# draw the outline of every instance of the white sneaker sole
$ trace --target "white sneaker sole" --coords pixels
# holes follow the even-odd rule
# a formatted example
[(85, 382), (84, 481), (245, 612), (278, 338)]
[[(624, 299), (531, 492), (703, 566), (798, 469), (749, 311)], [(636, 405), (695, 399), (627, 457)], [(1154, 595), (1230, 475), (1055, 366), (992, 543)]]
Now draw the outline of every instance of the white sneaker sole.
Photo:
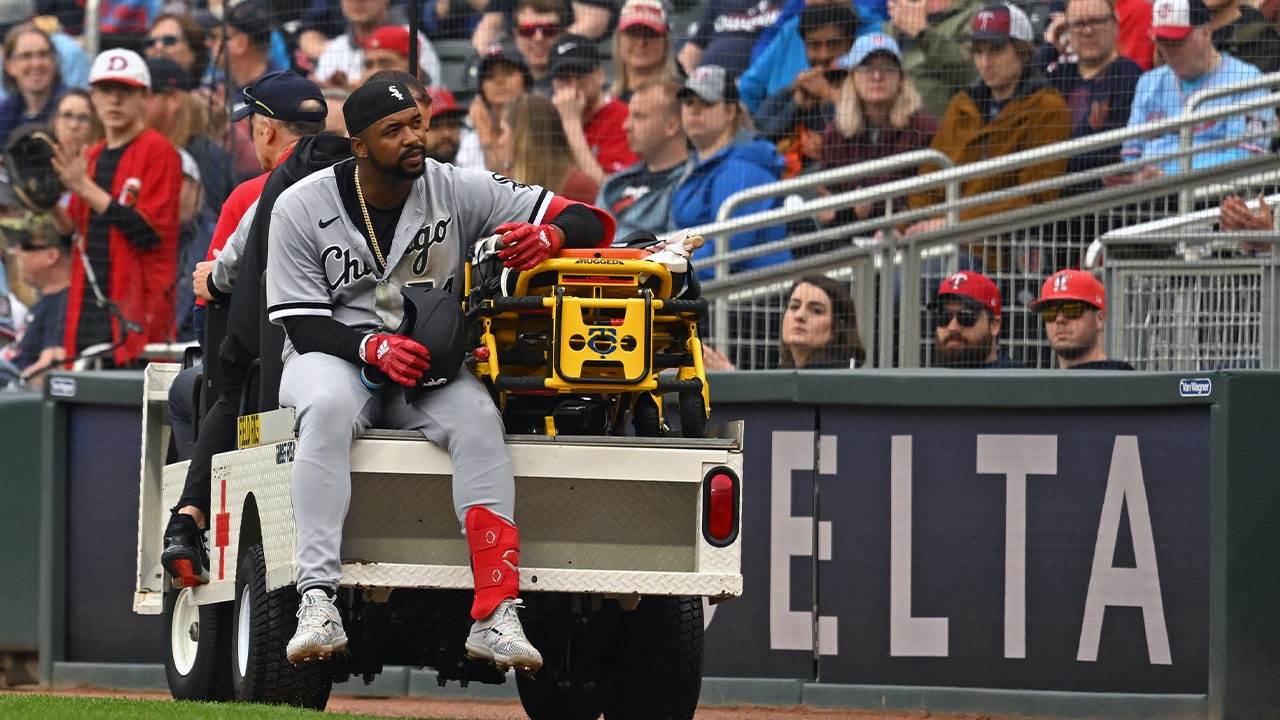
[(469, 639), (465, 644), (465, 649), (469, 657), (479, 660), (492, 663), (501, 670), (514, 668), (523, 672), (536, 673), (543, 663), (541, 656), (531, 656), (527, 655), (515, 656), (499, 656), (495, 654), (490, 646), (473, 642)]
[(344, 651), (348, 644), (348, 638), (342, 637), (329, 644), (305, 647), (288, 653), (287, 658), (289, 662), (296, 665), (305, 662), (316, 660), (323, 660), (329, 658), (332, 654)]

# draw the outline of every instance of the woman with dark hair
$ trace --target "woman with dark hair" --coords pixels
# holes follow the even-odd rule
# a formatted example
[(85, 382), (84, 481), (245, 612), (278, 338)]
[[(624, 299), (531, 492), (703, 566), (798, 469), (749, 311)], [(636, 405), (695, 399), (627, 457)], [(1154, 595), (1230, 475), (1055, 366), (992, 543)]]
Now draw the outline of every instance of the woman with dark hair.
[(559, 113), (550, 100), (541, 94), (529, 92), (521, 95), (507, 105), (498, 144), (505, 156), (507, 169), (502, 172), (518, 182), (528, 185), (539, 185), (567, 199), (588, 203), (594, 202), (600, 187), (588, 176), (579, 170), (573, 159)]
[(783, 316), (780, 368), (837, 369), (860, 366), (866, 361), (866, 351), (858, 331), (854, 303), (845, 284), (823, 275), (805, 275), (793, 285)]
[(57, 103), (49, 124), (55, 139), (61, 144), (65, 144), (80, 151), (89, 147), (103, 139), (105, 131), (101, 122), (97, 116), (88, 91), (80, 88), (71, 88), (64, 93)]
[(172, 13), (163, 13), (156, 17), (149, 31), (145, 53), (147, 58), (163, 55), (172, 58), (187, 71), (193, 80), (202, 80), (208, 71), (209, 59), (209, 51), (206, 42), (206, 34), (203, 28), (192, 16)]
[(531, 90), (533, 85), (532, 75), (526, 63), (511, 45), (493, 44), (481, 59), (478, 68), (480, 87), (469, 108), (469, 118), (478, 138), (486, 167), (492, 171), (503, 172), (501, 166), (505, 160), (499, 153), (498, 144), (501, 122), (507, 106), (522, 94)]
[[(780, 369), (845, 369), (862, 366), (866, 359), (866, 350), (859, 334), (854, 303), (845, 283), (820, 274), (804, 275), (794, 283), (790, 291), (782, 320)], [(735, 370), (725, 354), (704, 345), (704, 363), (707, 370)]]
[(7, 146), (10, 135), (16, 127), (30, 123), (48, 124), (55, 108), (56, 100), (63, 90), (58, 54), (49, 36), (33, 23), (27, 22), (15, 26), (9, 30), (4, 39), (3, 85), (9, 96), (0, 105), (0, 150)]

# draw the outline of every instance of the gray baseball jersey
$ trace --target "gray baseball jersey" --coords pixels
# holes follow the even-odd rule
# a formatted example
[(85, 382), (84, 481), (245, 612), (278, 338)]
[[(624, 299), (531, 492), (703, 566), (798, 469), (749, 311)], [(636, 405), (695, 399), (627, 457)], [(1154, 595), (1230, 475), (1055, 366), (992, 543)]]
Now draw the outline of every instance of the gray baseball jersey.
[(542, 223), (553, 194), (541, 187), (524, 185), (494, 173), (463, 169), (427, 159), (425, 174), (415, 182), (400, 216), (386, 260), (389, 270), (379, 277), (373, 252), (362, 231), (364, 217), (349, 217), (339, 193), (337, 175), (350, 160), (312, 174), (283, 192), (273, 207), (270, 224), (267, 275), (268, 318), (279, 325), (285, 317), (306, 315), (329, 316), (361, 332), (393, 331), (403, 316), (402, 286), (409, 283), (426, 283), (461, 293), (463, 261), (476, 241), (506, 222)]
[(246, 210), (236, 227), (228, 237), (221, 252), (215, 259), (211, 271), (212, 280), (215, 286), (225, 293), (233, 293), (249, 231), (257, 211), (259, 201), (255, 200)]

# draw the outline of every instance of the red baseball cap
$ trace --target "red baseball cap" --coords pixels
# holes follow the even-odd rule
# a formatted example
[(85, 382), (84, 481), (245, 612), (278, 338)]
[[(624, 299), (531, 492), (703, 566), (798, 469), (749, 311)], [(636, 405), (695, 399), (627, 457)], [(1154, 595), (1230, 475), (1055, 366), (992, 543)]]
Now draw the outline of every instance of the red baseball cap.
[(1156, 0), (1152, 7), (1152, 19), (1149, 35), (1152, 39), (1177, 41), (1183, 39), (1197, 27), (1211, 24), (1211, 12), (1202, 0)]
[(661, 35), (668, 34), (668, 20), (665, 8), (661, 0), (627, 0), (620, 11), (617, 30), (622, 31), (635, 26), (641, 26), (646, 27)]
[(989, 310), (995, 318), (1002, 315), (1002, 305), (1000, 292), (995, 283), (981, 273), (970, 271), (959, 271), (945, 279), (939, 289), (937, 298), (929, 304), (929, 309), (936, 309), (949, 300), (954, 299), (966, 300)]
[(381, 49), (388, 50), (407, 58), (409, 54), (409, 31), (407, 27), (396, 25), (386, 25), (378, 28), (371, 34), (364, 45), (364, 49)]
[(1028, 306), (1033, 310), (1047, 302), (1062, 300), (1073, 300), (1086, 302), (1099, 310), (1106, 310), (1105, 290), (1102, 284), (1090, 273), (1079, 270), (1062, 270), (1049, 277), (1043, 284), (1040, 297)]
[(446, 114), (465, 115), (468, 111), (458, 106), (455, 96), (448, 90), (442, 87), (435, 86), (427, 87), (427, 91), (432, 100), (431, 109), (431, 118), (435, 118)]

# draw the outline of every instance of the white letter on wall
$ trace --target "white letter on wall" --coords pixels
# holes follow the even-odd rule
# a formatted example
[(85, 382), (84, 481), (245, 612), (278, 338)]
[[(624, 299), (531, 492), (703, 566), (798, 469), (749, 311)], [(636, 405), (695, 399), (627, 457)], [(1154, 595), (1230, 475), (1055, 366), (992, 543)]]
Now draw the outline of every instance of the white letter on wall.
[(1004, 653), (1005, 658), (1026, 658), (1026, 525), (1027, 475), (1056, 475), (1057, 437), (1052, 435), (978, 435), (976, 449), (976, 472), (980, 474), (997, 474), (1006, 476), (1005, 540)]
[[(1090, 581), (1086, 600), (1077, 660), (1091, 662), (1097, 661), (1103, 617), (1107, 606), (1138, 607), (1142, 608), (1150, 664), (1172, 665), (1167, 628), (1162, 603), (1152, 529), (1136, 436), (1116, 436), (1097, 537)], [(1112, 568), (1122, 511), (1127, 506), (1136, 568)]]
[[(791, 516), (792, 472), (796, 470), (813, 470), (814, 436), (812, 432), (773, 432), (771, 453), (770, 568), (770, 649), (813, 651), (813, 613), (791, 610), (791, 556), (812, 556), (814, 540), (813, 518)], [(820, 655), (834, 655), (838, 653), (837, 632), (837, 617), (820, 615), (818, 622)], [(823, 436), (819, 439), (820, 461), (819, 473), (826, 474), (836, 473), (836, 436)], [(818, 524), (818, 560), (831, 560), (831, 522), (821, 520)]]
[(890, 656), (944, 657), (948, 656), (948, 618), (911, 617), (912, 577), (912, 436), (892, 436), (891, 447), (891, 519), (890, 598)]

